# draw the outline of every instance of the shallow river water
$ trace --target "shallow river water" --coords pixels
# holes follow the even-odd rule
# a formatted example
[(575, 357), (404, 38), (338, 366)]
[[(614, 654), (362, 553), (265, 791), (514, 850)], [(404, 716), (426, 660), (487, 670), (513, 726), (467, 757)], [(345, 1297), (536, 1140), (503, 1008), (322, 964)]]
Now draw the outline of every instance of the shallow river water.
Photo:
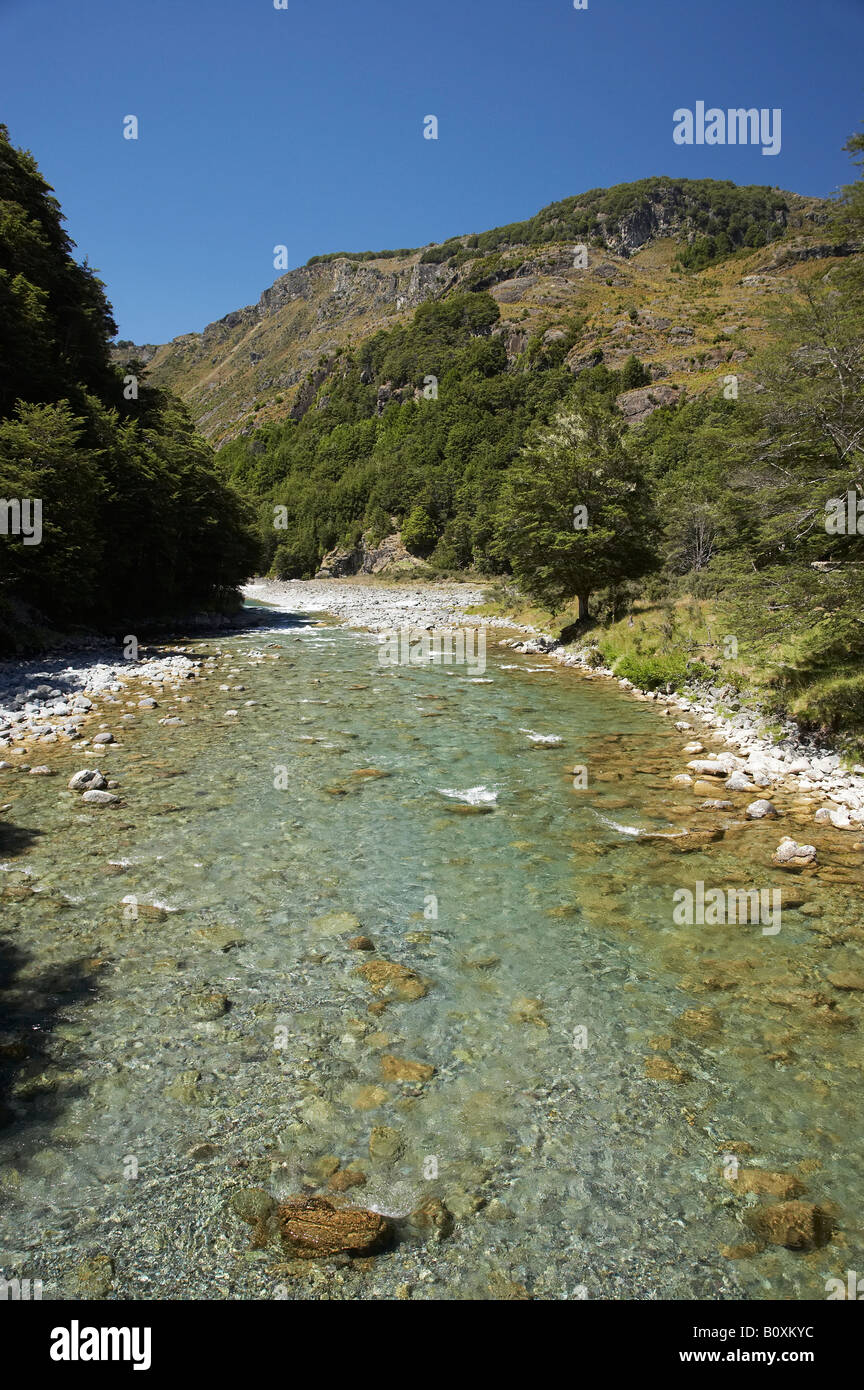
[[(0, 827), (0, 1274), (43, 1280), (43, 1298), (573, 1299), (824, 1299), (825, 1280), (864, 1270), (861, 991), (829, 982), (862, 971), (864, 892), (855, 835), (812, 826), (788, 805), (785, 822), (745, 822), (740, 795), (733, 813), (702, 811), (691, 790), (672, 786), (689, 737), (613, 684), (490, 644), (482, 680), (457, 667), (380, 667), (375, 639), (324, 620), (299, 619), (280, 628), (194, 644), (209, 660), (200, 678), (155, 691), (157, 710), (137, 710), (137, 687), (97, 713), (118, 739), (112, 751), (54, 749), (55, 779), (6, 774), (0, 799), (13, 803)], [(394, 1247), (368, 1260), (289, 1261), (271, 1248), (256, 1250), (228, 1203), (240, 1187), (263, 1187), (279, 1197), (308, 1191), (403, 1219), (432, 1197), (453, 1214), (450, 1233), (403, 1221)], [(769, 1199), (736, 1186), (735, 1165), (790, 1176), (789, 1194), (820, 1205), (834, 1227), (830, 1242), (810, 1251), (763, 1243), (746, 1222)], [(757, 924), (676, 925), (672, 894), (701, 882), (710, 887), (782, 889), (782, 930), (768, 935)], [(91, 809), (65, 787), (71, 773), (90, 765), (120, 781), (121, 806)], [(782, 833), (819, 843), (819, 869), (793, 876), (770, 865)], [(682, 854), (680, 843), (633, 833), (720, 829), (725, 835)], [(411, 974), (366, 970), (377, 961), (406, 966)], [(562, 740), (540, 745), (526, 730)]]

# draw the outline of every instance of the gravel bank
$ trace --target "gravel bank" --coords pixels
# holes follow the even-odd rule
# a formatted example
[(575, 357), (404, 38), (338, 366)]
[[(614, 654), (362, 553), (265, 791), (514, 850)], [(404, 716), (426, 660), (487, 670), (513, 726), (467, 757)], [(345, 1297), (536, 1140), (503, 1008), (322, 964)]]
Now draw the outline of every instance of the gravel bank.
[[(244, 587), (243, 592), (247, 600), (264, 602), (283, 612), (327, 612), (342, 619), (350, 625), (378, 632), (407, 624), (417, 628), (451, 627), (466, 624), (474, 626), (487, 625), (488, 620), (466, 615), (466, 609), (484, 602), (484, 589), (466, 583), (386, 585), (374, 582), (308, 581), (284, 581), (259, 580)], [(495, 626), (511, 626), (497, 620)]]

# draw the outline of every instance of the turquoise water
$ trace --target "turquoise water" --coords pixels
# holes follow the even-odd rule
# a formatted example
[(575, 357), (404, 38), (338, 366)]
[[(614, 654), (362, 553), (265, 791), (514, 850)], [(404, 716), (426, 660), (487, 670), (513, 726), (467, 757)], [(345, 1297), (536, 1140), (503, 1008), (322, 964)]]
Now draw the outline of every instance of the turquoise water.
[[(833, 987), (827, 975), (861, 970), (864, 900), (855, 836), (819, 828), (819, 871), (786, 876), (769, 862), (782, 833), (813, 832), (786, 796), (784, 828), (697, 809), (699, 799), (672, 784), (689, 737), (614, 685), (491, 645), (486, 679), (472, 682), (459, 668), (379, 668), (374, 639), (343, 628), (298, 620), (297, 626), (196, 645), (210, 660), (204, 678), (156, 693), (160, 708), (121, 724), (122, 705), (99, 710), (121, 745), (109, 754), (56, 750), (56, 779), (6, 775), (2, 878), (4, 1127), (0, 1129), (0, 1268), (44, 1281), (44, 1297), (73, 1298), (95, 1256), (113, 1262), (105, 1293), (118, 1298), (824, 1298), (825, 1280), (863, 1267), (860, 992)], [(226, 1208), (238, 1186), (329, 1195), (334, 1162), (365, 1177), (342, 1198), (402, 1219), (430, 1196), (445, 1201), (456, 1224), (440, 1243), (409, 1234), (365, 1266), (345, 1260), (286, 1270), (277, 1251), (248, 1251), (249, 1231)], [(810, 1253), (758, 1245), (742, 1218), (759, 1203), (722, 1176), (735, 1145), (742, 1164), (794, 1176), (837, 1225), (831, 1243)], [(758, 925), (676, 926), (672, 893), (699, 880), (716, 887), (782, 888), (783, 930), (765, 937)], [(64, 788), (71, 772), (96, 764), (121, 781), (122, 807), (92, 811)], [(378, 960), (409, 967), (427, 992), (386, 1002), (356, 970)], [(726, 836), (683, 855), (673, 840), (644, 840), (629, 832), (723, 827)], [(382, 1056), (435, 1067), (428, 1080), (396, 1080)], [(199, 995), (226, 997), (225, 1013), (203, 1019)], [(561, 738), (558, 746), (533, 745), (524, 728)], [(646, 1073), (649, 1058), (667, 1062), (674, 1080)], [(574, 788), (573, 766), (587, 767), (587, 787)], [(374, 952), (348, 945), (358, 934), (372, 938)], [(180, 714), (182, 727), (159, 726), (165, 714)]]

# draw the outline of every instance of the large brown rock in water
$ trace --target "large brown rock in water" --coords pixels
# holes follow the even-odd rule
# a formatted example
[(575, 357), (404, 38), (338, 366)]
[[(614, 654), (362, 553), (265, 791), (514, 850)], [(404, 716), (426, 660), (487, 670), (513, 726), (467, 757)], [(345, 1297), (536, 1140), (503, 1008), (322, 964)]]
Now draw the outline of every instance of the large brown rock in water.
[(310, 1196), (290, 1198), (278, 1206), (276, 1214), (278, 1229), (285, 1247), (293, 1258), (319, 1258), (337, 1254), (368, 1255), (382, 1250), (391, 1241), (392, 1229), (387, 1219), (379, 1214), (365, 1209), (336, 1208), (325, 1198)]
[(374, 960), (356, 968), (353, 973), (363, 978), (374, 993), (379, 994), (389, 990), (396, 999), (406, 1001), (414, 1001), (427, 995), (429, 983), (411, 969), (401, 964), (382, 960)]
[(826, 1245), (832, 1237), (833, 1223), (829, 1215), (819, 1207), (807, 1202), (792, 1200), (762, 1206), (746, 1213), (745, 1220), (749, 1227), (766, 1242), (797, 1250), (809, 1250)]

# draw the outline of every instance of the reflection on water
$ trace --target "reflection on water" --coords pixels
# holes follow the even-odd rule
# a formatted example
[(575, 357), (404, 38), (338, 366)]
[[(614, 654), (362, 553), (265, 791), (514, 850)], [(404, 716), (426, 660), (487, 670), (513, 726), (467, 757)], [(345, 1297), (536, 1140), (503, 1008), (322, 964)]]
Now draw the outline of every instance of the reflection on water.
[[(112, 752), (55, 750), (56, 779), (5, 775), (2, 858), (0, 1268), (44, 1280), (46, 1297), (75, 1297), (114, 1262), (102, 1292), (118, 1297), (274, 1298), (430, 1298), (823, 1298), (825, 1280), (863, 1267), (860, 994), (864, 901), (855, 836), (820, 828), (818, 873), (786, 876), (769, 862), (782, 832), (813, 839), (787, 796), (784, 829), (709, 810), (670, 780), (685, 766), (684, 735), (615, 687), (489, 646), (488, 684), (455, 669), (381, 668), (373, 638), (334, 627), (310, 625), (198, 645), (214, 659), (204, 679), (156, 692), (159, 708), (122, 723), (125, 705), (99, 711), (119, 740)], [(455, 1232), (442, 1242), (410, 1238), (363, 1266), (340, 1260), (285, 1272), (272, 1251), (248, 1251), (248, 1230), (225, 1210), (238, 1186), (321, 1193), (401, 1217), (434, 1195), (455, 1214)], [(758, 1242), (743, 1217), (764, 1200), (723, 1179), (733, 1161), (790, 1176), (789, 1192), (829, 1211), (838, 1229), (829, 1245), (806, 1253)], [(676, 925), (672, 894), (700, 881), (715, 888), (783, 889), (782, 931), (764, 936), (759, 925)], [(69, 775), (94, 760), (121, 783), (121, 807), (94, 811), (65, 789)], [(723, 827), (724, 838), (682, 842), (674, 832)], [(574, 765), (587, 768), (587, 786), (574, 785)]]

